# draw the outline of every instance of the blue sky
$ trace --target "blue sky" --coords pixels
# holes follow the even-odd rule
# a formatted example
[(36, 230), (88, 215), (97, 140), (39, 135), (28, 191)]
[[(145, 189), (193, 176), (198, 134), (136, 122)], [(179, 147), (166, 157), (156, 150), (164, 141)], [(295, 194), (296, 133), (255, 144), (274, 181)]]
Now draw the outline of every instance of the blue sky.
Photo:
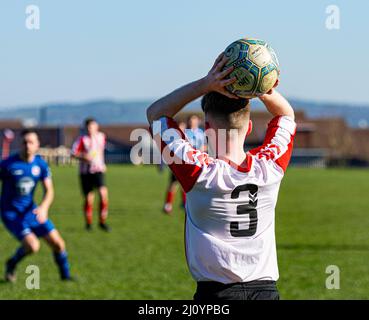
[[(99, 98), (109, 98), (125, 100), (156, 98), (187, 82), (203, 76), (212, 64), (215, 57), (232, 41), (247, 36), (265, 39), (275, 48), (281, 64), (281, 80), (280, 91), (291, 97), (323, 101), (362, 103), (369, 103), (368, 77), (369, 73), (369, 43), (367, 39), (369, 28), (369, 0), (360, 0), (266, 1), (175, 0), (137, 1), (115, 0), (65, 0), (61, 1), (41, 0), (1, 0), (0, 5), (0, 106), (9, 106), (68, 101), (81, 101)], [(31, 31), (25, 28), (25, 7), (30, 4), (38, 5), (41, 12), (41, 30)], [(330, 31), (325, 28), (326, 8), (331, 3), (339, 6), (341, 14), (341, 30)]]

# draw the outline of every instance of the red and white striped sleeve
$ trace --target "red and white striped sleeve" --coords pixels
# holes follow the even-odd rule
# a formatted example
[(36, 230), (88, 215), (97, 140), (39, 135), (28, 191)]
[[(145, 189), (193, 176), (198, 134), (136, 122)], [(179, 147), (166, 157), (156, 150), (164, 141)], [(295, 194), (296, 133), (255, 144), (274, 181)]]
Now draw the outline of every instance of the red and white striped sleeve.
[(293, 144), (294, 139), (296, 131), (296, 124), (294, 120), (290, 117), (286, 116), (277, 116), (270, 121), (263, 144), (263, 145), (257, 148), (248, 151), (258, 159), (263, 159), (269, 161), (276, 164), (285, 172), (289, 163), (292, 154)]
[(77, 155), (84, 151), (83, 136), (80, 136), (73, 144), (72, 149), (72, 153), (73, 155)]
[(153, 122), (151, 129), (153, 138), (162, 154), (162, 158), (169, 167), (181, 185), (185, 192), (189, 192), (195, 184), (202, 171), (203, 168), (213, 161), (213, 160), (208, 154), (194, 148), (187, 140), (185, 134), (180, 129), (177, 124), (173, 119), (167, 117), (163, 117), (158, 120)]

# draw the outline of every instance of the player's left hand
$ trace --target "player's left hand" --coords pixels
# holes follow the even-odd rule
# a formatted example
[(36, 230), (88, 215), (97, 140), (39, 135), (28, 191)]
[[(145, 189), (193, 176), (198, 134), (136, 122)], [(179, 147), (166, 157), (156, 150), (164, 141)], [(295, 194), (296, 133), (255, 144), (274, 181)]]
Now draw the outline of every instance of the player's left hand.
[(37, 220), (41, 223), (45, 223), (47, 221), (48, 217), (48, 210), (41, 205), (34, 209), (33, 213), (37, 215)]

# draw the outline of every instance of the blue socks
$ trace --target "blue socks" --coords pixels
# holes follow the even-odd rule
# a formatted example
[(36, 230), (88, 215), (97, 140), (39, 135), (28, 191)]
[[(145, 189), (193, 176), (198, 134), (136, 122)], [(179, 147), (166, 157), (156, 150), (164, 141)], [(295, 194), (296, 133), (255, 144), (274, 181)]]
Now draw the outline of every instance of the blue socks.
[(54, 251), (54, 257), (55, 261), (58, 266), (60, 274), (62, 279), (69, 279), (71, 278), (70, 273), (70, 268), (69, 263), (67, 257), (67, 253), (68, 252), (64, 251), (60, 253), (55, 253)]
[[(57, 265), (59, 269), (60, 275), (62, 279), (69, 279), (71, 278), (70, 273), (70, 268), (67, 256), (67, 253), (68, 252), (64, 251), (60, 253), (54, 253), (54, 258)], [(20, 246), (16, 251), (14, 255), (9, 259), (7, 263), (7, 267), (10, 272), (15, 270), (16, 266), (27, 254), (27, 253), (23, 247), (24, 246)]]
[(8, 261), (8, 266), (12, 269), (14, 270), (16, 266), (27, 254), (23, 246), (22, 246), (18, 248), (15, 253)]

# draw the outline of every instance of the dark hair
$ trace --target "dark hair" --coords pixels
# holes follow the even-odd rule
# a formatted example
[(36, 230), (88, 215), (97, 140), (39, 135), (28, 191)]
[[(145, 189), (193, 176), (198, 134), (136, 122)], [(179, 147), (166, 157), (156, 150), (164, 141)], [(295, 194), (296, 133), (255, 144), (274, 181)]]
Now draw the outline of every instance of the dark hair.
[(206, 113), (213, 113), (224, 114), (224, 115), (238, 111), (244, 108), (249, 104), (249, 100), (244, 98), (236, 99), (231, 99), (224, 95), (217, 92), (210, 92), (203, 96), (201, 103), (202, 110)]
[(23, 139), (26, 135), (30, 134), (34, 134), (38, 137), (39, 137), (37, 131), (34, 129), (28, 128), (21, 131), (21, 136)]
[(88, 117), (90, 118), (86, 118), (84, 122), (85, 127), (88, 127), (89, 124), (93, 122), (98, 122), (94, 119), (96, 118)]
[(222, 121), (227, 129), (237, 129), (241, 128), (244, 124), (244, 120), (249, 116), (249, 99), (242, 98), (236, 99), (229, 98), (226, 96), (217, 92), (209, 92), (202, 97), (201, 104), (201, 108), (205, 114), (211, 114), (213, 117)]

